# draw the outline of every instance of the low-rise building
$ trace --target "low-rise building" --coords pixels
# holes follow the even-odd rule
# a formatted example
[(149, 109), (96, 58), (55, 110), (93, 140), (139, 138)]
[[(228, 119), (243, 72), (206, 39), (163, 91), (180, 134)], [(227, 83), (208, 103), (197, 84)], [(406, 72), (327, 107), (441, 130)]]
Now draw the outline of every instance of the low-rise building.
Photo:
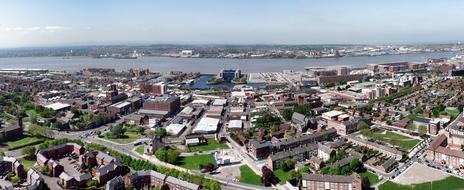
[(334, 175), (312, 174), (304, 174), (302, 177), (302, 185), (301, 189), (304, 190), (362, 190), (361, 183), (361, 179), (359, 175), (355, 174), (349, 175), (351, 176)]

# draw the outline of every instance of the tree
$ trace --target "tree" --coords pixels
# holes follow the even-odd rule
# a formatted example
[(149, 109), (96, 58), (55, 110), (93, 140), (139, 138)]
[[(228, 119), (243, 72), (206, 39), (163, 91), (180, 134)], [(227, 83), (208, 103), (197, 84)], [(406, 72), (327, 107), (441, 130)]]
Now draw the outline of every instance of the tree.
[(121, 124), (114, 126), (110, 128), (110, 132), (108, 134), (110, 138), (120, 138), (125, 132), (124, 126)]
[(17, 176), (12, 176), (10, 179), (11, 183), (15, 184), (19, 182), (20, 180), (21, 179)]
[(304, 104), (302, 105), (298, 105), (294, 107), (293, 111), (304, 115), (306, 116), (310, 115), (311, 107), (309, 104)]
[(167, 132), (165, 128), (162, 128), (160, 127), (155, 129), (155, 134), (161, 137), (165, 137), (167, 134)]
[(284, 171), (288, 171), (294, 169), (296, 163), (296, 159), (290, 158), (286, 160), (285, 160), (283, 164), (282, 163), (282, 168)]
[(33, 160), (34, 157), (36, 152), (36, 148), (33, 146), (26, 146), (28, 147), (24, 147), (22, 150), (22, 154), (24, 154), (28, 160)]
[(166, 162), (167, 156), (167, 151), (165, 147), (161, 147), (163, 148), (159, 148), (155, 153), (156, 158), (157, 158), (161, 161)]
[(351, 171), (354, 171), (358, 172), (363, 170), (364, 168), (362, 163), (359, 159), (355, 158), (353, 158), (350, 162), (349, 167)]
[(163, 184), (160, 189), (161, 190), (170, 190), (169, 186), (167, 184)]
[(291, 120), (293, 114), (293, 110), (289, 108), (284, 110), (283, 110), (282, 114), (283, 118), (287, 120), (287, 121)]
[(261, 179), (262, 183), (266, 186), (271, 186), (274, 179), (274, 175), (272, 171), (273, 170), (271, 170), (265, 166), (263, 166), (262, 169), (262, 175)]
[(96, 187), (98, 184), (99, 183), (95, 180), (88, 180), (86, 183), (87, 187)]
[(360, 121), (359, 123), (358, 121), (357, 128), (360, 132), (361, 131), (368, 129), (369, 129), (369, 125), (365, 122), (364, 121)]
[(135, 131), (139, 134), (143, 134), (145, 130), (146, 129), (140, 126), (137, 127), (135, 127)]
[(365, 190), (369, 190), (371, 185), (368, 177), (367, 176), (363, 176), (365, 177), (362, 177), (362, 189)]
[(173, 149), (169, 149), (167, 153), (167, 156), (166, 160), (168, 163), (175, 164), (178, 160), (180, 153), (178, 150)]

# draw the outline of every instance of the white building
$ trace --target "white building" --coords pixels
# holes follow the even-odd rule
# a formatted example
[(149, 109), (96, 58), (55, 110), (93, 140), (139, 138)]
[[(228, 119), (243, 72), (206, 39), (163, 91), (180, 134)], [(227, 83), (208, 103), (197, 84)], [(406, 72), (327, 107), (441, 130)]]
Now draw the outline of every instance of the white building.
[(219, 123), (220, 120), (215, 118), (203, 117), (198, 123), (192, 131), (194, 133), (213, 133), (217, 131)]

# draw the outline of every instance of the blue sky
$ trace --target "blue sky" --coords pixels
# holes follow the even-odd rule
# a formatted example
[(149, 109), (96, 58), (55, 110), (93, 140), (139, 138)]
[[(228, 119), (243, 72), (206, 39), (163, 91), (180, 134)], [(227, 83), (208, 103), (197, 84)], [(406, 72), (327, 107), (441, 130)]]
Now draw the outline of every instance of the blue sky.
[(291, 0), (286, 1), (280, 0), (169, 0), (163, 1), (145, 0), (5, 0), (0, 2), (0, 47), (14, 47), (37, 46), (131, 43), (160, 43), (217, 44), (221, 43), (232, 44), (315, 44), (338, 43), (409, 43), (450, 42), (462, 40), (464, 32), (464, 1), (452, 0), (429, 1), (425, 0), (392, 0), (388, 1), (326, 0), (315, 1)]

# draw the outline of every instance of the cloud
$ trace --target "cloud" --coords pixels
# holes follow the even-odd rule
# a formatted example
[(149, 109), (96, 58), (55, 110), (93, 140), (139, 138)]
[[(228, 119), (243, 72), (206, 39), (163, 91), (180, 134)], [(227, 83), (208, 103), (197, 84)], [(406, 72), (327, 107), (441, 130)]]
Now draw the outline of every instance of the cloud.
[(67, 30), (73, 29), (71, 27), (59, 26), (34, 26), (32, 27), (5, 27), (5, 31), (11, 32), (9, 31), (16, 32), (14, 31), (21, 32), (35, 31), (44, 32), (51, 32)]

